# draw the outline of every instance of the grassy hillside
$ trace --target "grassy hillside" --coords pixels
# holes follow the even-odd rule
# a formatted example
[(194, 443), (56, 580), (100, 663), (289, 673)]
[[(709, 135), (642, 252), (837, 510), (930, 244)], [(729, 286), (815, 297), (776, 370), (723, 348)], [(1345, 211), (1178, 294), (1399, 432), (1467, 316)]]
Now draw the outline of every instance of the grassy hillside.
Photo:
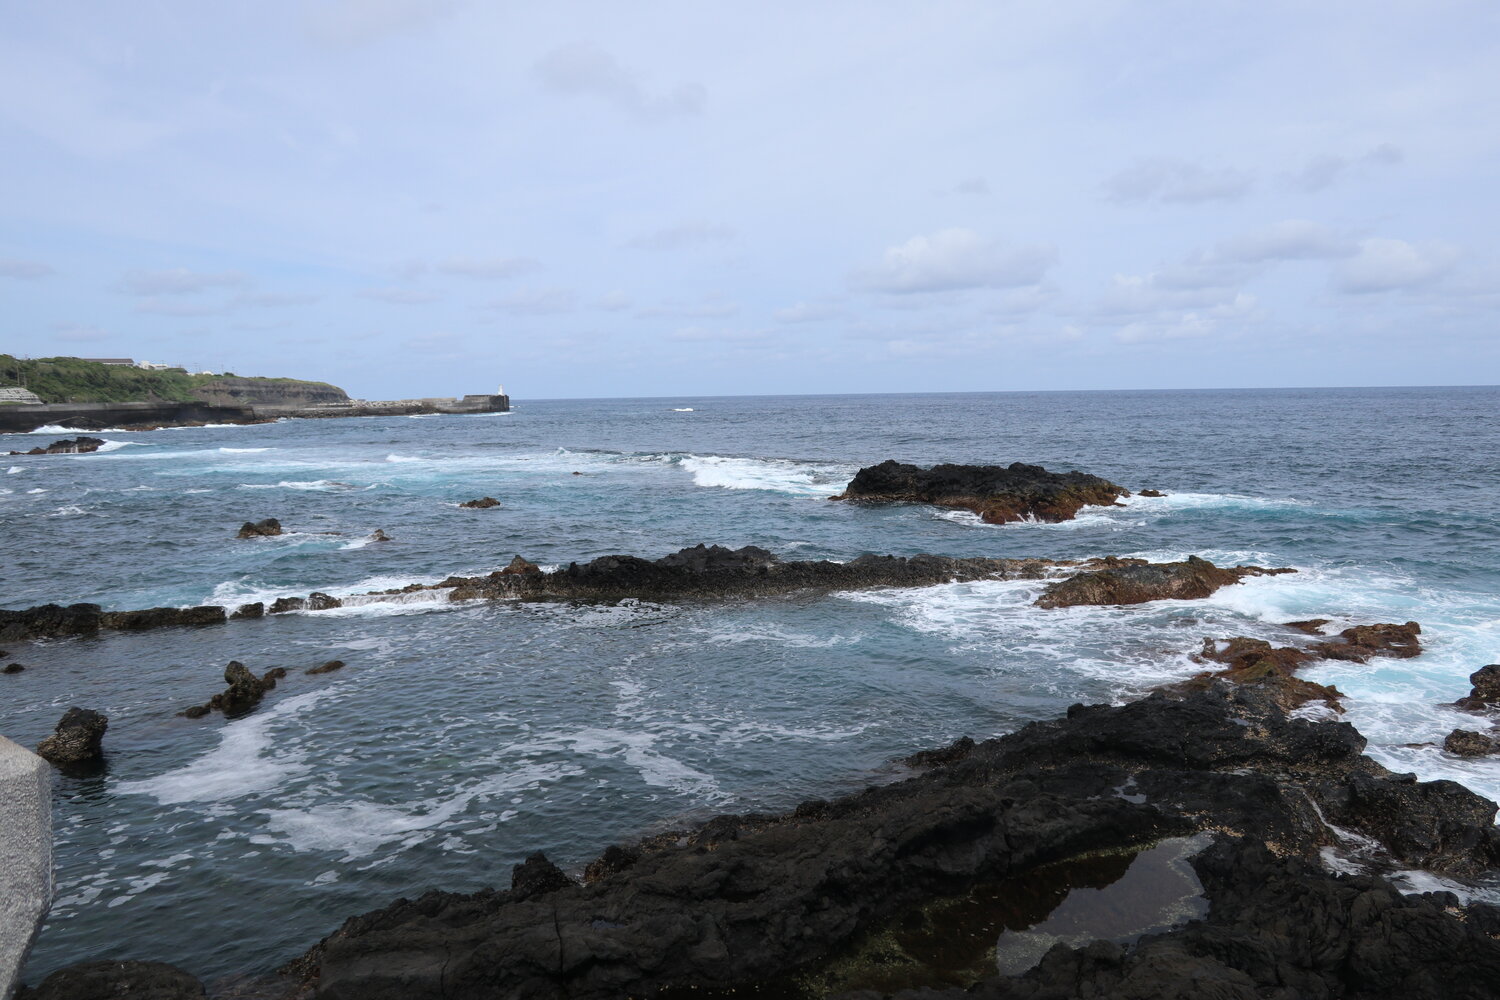
[[(221, 378), (214, 375), (192, 375), (180, 370), (151, 371), (122, 366), (111, 366), (69, 357), (22, 360), (0, 353), (0, 385), (23, 384), (47, 403), (80, 402), (137, 402), (160, 401), (187, 402), (194, 400), (193, 389)], [(318, 385), (302, 380), (277, 378), (256, 379), (269, 385)]]

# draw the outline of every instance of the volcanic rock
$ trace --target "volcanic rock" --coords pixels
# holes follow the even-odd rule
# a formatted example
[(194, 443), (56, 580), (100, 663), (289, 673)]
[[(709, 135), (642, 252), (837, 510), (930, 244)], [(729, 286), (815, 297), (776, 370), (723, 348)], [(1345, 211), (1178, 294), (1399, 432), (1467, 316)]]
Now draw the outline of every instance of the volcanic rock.
[(1160, 491), (1153, 489), (1142, 489), (1137, 492), (1137, 496), (1159, 498), (1165, 497), (1167, 495)]
[(1293, 629), (1311, 635), (1323, 635), (1322, 627), (1329, 624), (1330, 619), (1310, 619), (1283, 623), (1283, 627)]
[(304, 610), (307, 606), (307, 599), (300, 597), (283, 597), (275, 600), (267, 610), (267, 614), (279, 614), (294, 611)]
[(288, 675), (285, 668), (274, 668), (258, 678), (240, 661), (230, 661), (224, 672), (224, 680), (228, 686), (225, 691), (214, 695), (206, 705), (194, 706), (178, 714), (190, 718), (200, 718), (217, 709), (229, 718), (246, 714), (257, 706), (267, 692), (275, 688), (277, 681)]
[(257, 522), (246, 521), (240, 529), (236, 537), (242, 539), (266, 536), (278, 536), (284, 533), (278, 520), (274, 518), (268, 518)]
[(573, 887), (576, 883), (549, 861), (542, 852), (534, 852), (521, 864), (513, 866), (511, 886), (512, 899), (525, 900), (535, 898), (557, 890)]
[(506, 567), (499, 571), (503, 575), (532, 574), (538, 574), (542, 572), (537, 565), (528, 561), (519, 555), (515, 555), (512, 560)]
[(937, 749), (920, 751), (901, 759), (903, 764), (915, 768), (942, 766), (958, 762), (969, 756), (976, 744), (972, 738), (965, 736), (959, 738), (946, 747)]
[[(966, 757), (908, 779), (791, 813), (730, 815), (611, 851), (588, 867), (590, 882), (574, 886), (538, 857), (519, 867), (512, 890), (460, 894), (432, 891), (350, 920), (291, 967), (317, 982), (319, 1000), (562, 998), (795, 993), (791, 976), (839, 996), (1045, 997), (1396, 998), (1490, 995), (1500, 974), (1500, 910), (1445, 894), (1405, 897), (1378, 874), (1337, 878), (1316, 867), (1321, 853), (1363, 844), (1372, 871), (1421, 867), (1455, 878), (1476, 878), (1500, 864), (1494, 805), (1451, 782), (1420, 783), (1361, 756), (1365, 740), (1348, 724), (1288, 718), (1265, 692), (1216, 684), (1178, 699), (1158, 695), (1123, 706), (1075, 706), (1062, 718), (978, 744)], [(1199, 831), (1211, 832), (1213, 843), (1190, 860), (1204, 899), (1197, 919), (1145, 937), (1132, 949), (1105, 941), (1056, 948), (1020, 978), (996, 975), (993, 934), (980, 942), (978, 963), (957, 978), (953, 961), (926, 966), (899, 951), (937, 912), (988, 885), (1006, 906), (1023, 883), (1032, 897), (1060, 903), (1071, 885), (1056, 866), (1143, 847)], [(534, 869), (546, 895), (527, 891)], [(899, 993), (920, 986), (952, 992)]]
[(1455, 706), (1471, 711), (1480, 711), (1500, 706), (1500, 664), (1490, 664), (1482, 667), (1469, 676), (1472, 687), (1469, 695), (1456, 701)]
[(20, 663), (13, 662), (8, 664), (2, 669), (0, 669), (0, 673), (9, 674), (17, 674), (23, 672), (26, 668)]
[(210, 605), (186, 608), (173, 608), (165, 607), (132, 611), (104, 612), (100, 617), (100, 627), (121, 630), (142, 630), (168, 626), (220, 624), (226, 620), (224, 608)]
[(1007, 467), (943, 464), (928, 469), (891, 460), (859, 470), (841, 495), (831, 499), (876, 502), (915, 502), (968, 510), (980, 515), (985, 522), (996, 524), (1025, 520), (1056, 522), (1072, 519), (1084, 505), (1112, 506), (1130, 491), (1101, 478), (1079, 472), (1052, 473), (1041, 467), (1016, 462)]
[(1207, 597), (1223, 586), (1237, 583), (1247, 576), (1276, 575), (1297, 572), (1290, 568), (1270, 569), (1253, 566), (1222, 568), (1196, 556), (1189, 556), (1185, 561), (1159, 564), (1137, 559), (1108, 558), (1095, 561), (1104, 568), (1082, 572), (1046, 587), (1035, 603), (1043, 609), (1082, 605), (1126, 605), (1164, 599), (1195, 599)]
[(48, 976), (35, 988), (22, 987), (14, 1000), (164, 1000), (199, 1000), (205, 996), (205, 989), (200, 981), (186, 972), (165, 963), (136, 961), (86, 961), (65, 967)]
[(1500, 741), (1489, 735), (1462, 729), (1455, 729), (1444, 739), (1443, 749), (1452, 754), (1464, 757), (1486, 756), (1500, 752)]
[(73, 707), (64, 714), (58, 723), (53, 734), (42, 741), (36, 748), (36, 754), (57, 765), (68, 765), (96, 761), (102, 758), (102, 739), (108, 727), (108, 718), (95, 711)]
[(1421, 654), (1419, 635), (1422, 630), (1417, 622), (1410, 621), (1401, 625), (1385, 623), (1348, 628), (1339, 633), (1340, 640), (1318, 644), (1319, 655), (1324, 658), (1364, 663), (1374, 656), (1386, 656), (1398, 658), (1411, 658)]
[(78, 454), (95, 452), (104, 444), (106, 440), (85, 436), (80, 436), (74, 439), (66, 439), (57, 441), (45, 447), (36, 447), (27, 451), (9, 451), (10, 455)]
[(240, 605), (229, 617), (234, 620), (249, 619), (254, 619), (263, 617), (265, 613), (265, 606), (263, 602), (254, 602)]
[(486, 509), (500, 506), (500, 502), (493, 497), (485, 496), (485, 497), (460, 503), (458, 506), (462, 508), (477, 509)]
[(1225, 670), (1200, 674), (1182, 684), (1185, 689), (1200, 687), (1217, 680), (1263, 688), (1279, 708), (1290, 711), (1312, 701), (1321, 701), (1336, 711), (1342, 712), (1341, 694), (1336, 687), (1318, 684), (1295, 677), (1296, 668), (1317, 658), (1309, 652), (1291, 647), (1274, 647), (1266, 641), (1244, 637), (1235, 637), (1227, 640), (1205, 639), (1198, 658), (1227, 665)]
[(101, 626), (102, 609), (98, 604), (80, 603), (65, 607), (57, 604), (42, 605), (23, 610), (0, 610), (0, 639), (25, 641), (32, 639), (94, 634)]
[(326, 610), (341, 607), (343, 603), (340, 599), (321, 592), (313, 592), (307, 597), (306, 610), (317, 611)]
[(326, 662), (319, 666), (310, 668), (305, 672), (310, 675), (317, 675), (329, 673), (342, 669), (345, 665), (344, 661), (335, 659)]
[(371, 541), (383, 542), (391, 540), (389, 536), (381, 529), (376, 529), (370, 537)]

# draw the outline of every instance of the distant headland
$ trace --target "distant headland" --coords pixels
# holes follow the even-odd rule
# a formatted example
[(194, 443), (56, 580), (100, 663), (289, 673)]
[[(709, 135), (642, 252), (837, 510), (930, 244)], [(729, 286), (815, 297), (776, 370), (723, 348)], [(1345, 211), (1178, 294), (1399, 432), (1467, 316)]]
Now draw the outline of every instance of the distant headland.
[(26, 432), (50, 425), (89, 431), (113, 427), (145, 428), (213, 423), (252, 423), (288, 417), (323, 417), (508, 412), (510, 403), (502, 388), (494, 394), (473, 394), (455, 398), (426, 398), (380, 401), (351, 399), (343, 389), (330, 383), (289, 378), (243, 377), (231, 372), (190, 372), (182, 367), (125, 358), (88, 358), (62, 357), (24, 359), (0, 353), (0, 432)]

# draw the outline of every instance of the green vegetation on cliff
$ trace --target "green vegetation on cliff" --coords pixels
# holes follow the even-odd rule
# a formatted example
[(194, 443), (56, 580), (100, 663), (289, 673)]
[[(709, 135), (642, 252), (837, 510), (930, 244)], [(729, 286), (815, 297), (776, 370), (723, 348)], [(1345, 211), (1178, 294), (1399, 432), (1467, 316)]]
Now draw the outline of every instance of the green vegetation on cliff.
[(294, 393), (314, 387), (336, 389), (323, 383), (287, 378), (237, 378), (233, 376), (190, 374), (181, 369), (147, 370), (121, 365), (107, 365), (72, 357), (63, 357), (23, 360), (0, 353), (0, 385), (23, 385), (47, 403), (86, 402), (190, 402), (203, 399), (206, 392), (195, 392), (207, 386), (206, 394), (213, 394), (212, 384), (227, 378), (236, 378), (236, 382), (252, 382), (274, 393), (282, 387)]

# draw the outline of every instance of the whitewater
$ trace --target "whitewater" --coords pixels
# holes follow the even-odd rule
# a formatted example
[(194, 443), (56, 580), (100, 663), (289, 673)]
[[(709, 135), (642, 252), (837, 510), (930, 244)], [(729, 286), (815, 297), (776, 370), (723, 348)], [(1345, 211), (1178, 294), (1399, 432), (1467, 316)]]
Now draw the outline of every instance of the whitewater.
[[(1255, 578), (1203, 600), (1042, 611), (1032, 606), (1040, 581), (1000, 581), (711, 604), (446, 604), (427, 592), (360, 598), (340, 608), (223, 625), (30, 644), (6, 650), (28, 670), (0, 680), (0, 733), (33, 746), (73, 704), (110, 716), (103, 774), (57, 780), (58, 897), (25, 978), (95, 955), (150, 956), (215, 975), (265, 969), (293, 956), (350, 915), (432, 887), (464, 891), (507, 882), (510, 866), (538, 848), (568, 868), (615, 843), (726, 811), (785, 808), (899, 776), (893, 758), (967, 734), (980, 739), (1055, 715), (1074, 702), (1120, 702), (1203, 669), (1189, 657), (1206, 637), (1251, 636), (1286, 642), (1278, 623), (1320, 616), (1333, 625), (1420, 621), (1425, 652), (1419, 659), (1317, 664), (1303, 675), (1346, 692), (1347, 715), (1384, 765), (1500, 797), (1500, 759), (1461, 760), (1425, 744), (1486, 721), (1451, 708), (1473, 671), (1500, 658), (1500, 401), (1496, 388), (1446, 388), (520, 401), (504, 421), (458, 416), (364, 418), (134, 432), (111, 428), (98, 454), (9, 457), (0, 493), (0, 606), (93, 601), (111, 609), (242, 603), (318, 591), (345, 597), (504, 567), (516, 553), (549, 568), (617, 552), (654, 558), (696, 542), (761, 546), (787, 559), (851, 559), (865, 553), (1068, 558), (1113, 555), (1296, 567), (1296, 575)], [(912, 462), (1034, 463), (1164, 492), (1057, 524), (986, 525), (964, 511), (829, 503), (858, 468), (890, 457)], [(220, 689), (228, 660), (290, 673), (256, 713), (234, 720), (176, 716)], [(286, 535), (236, 540), (240, 522), (277, 517)], [(0, 437), (0, 451), (29, 449), (37, 434)], [(349, 666), (326, 676), (303, 671), (335, 657)], [(487, 495), (501, 505), (484, 511), (457, 505)]]

